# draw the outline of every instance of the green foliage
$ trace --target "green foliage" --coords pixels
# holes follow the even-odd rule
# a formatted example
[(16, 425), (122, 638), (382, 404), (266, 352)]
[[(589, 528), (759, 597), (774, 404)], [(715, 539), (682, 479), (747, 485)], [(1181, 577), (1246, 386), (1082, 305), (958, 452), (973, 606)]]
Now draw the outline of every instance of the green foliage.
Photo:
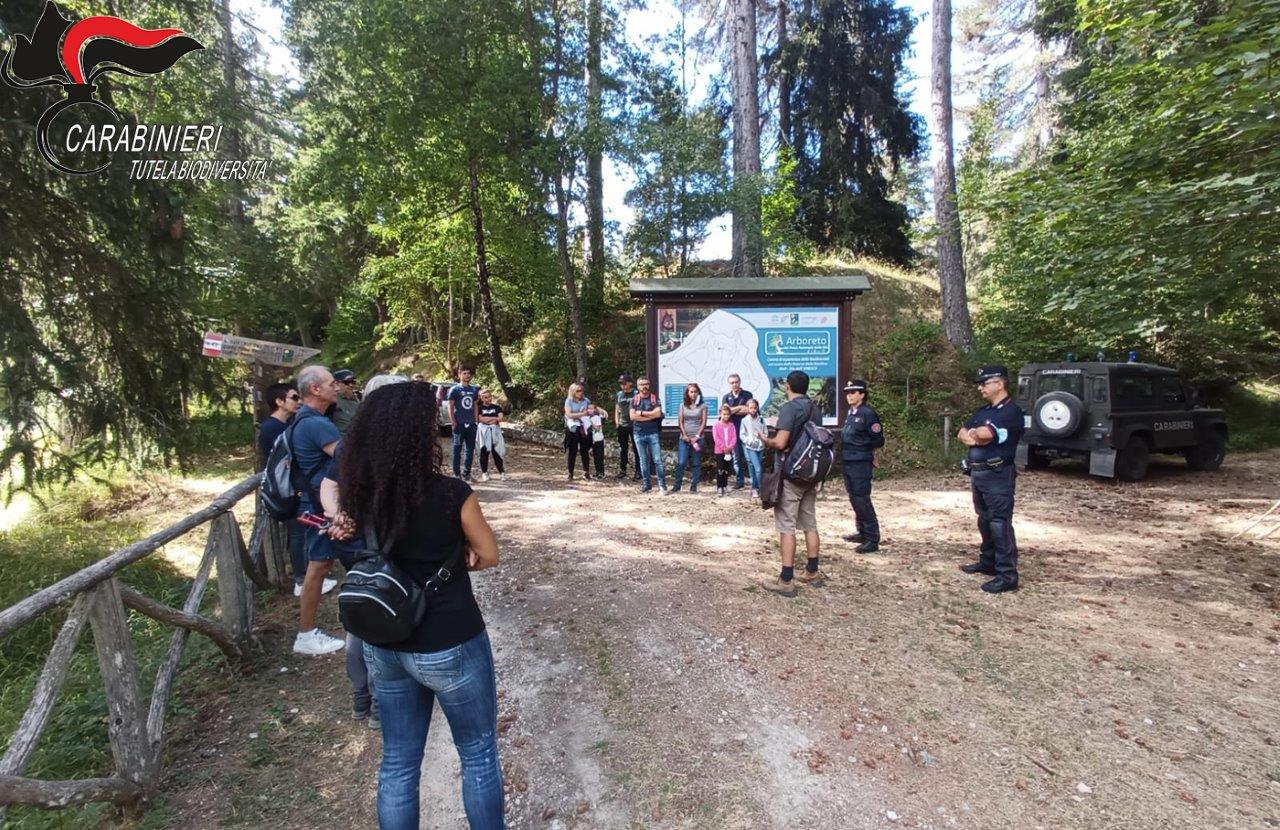
[(780, 60), (793, 79), (793, 135), (786, 137), (795, 152), (799, 221), (811, 241), (828, 251), (837, 248), (898, 263), (906, 263), (913, 257), (906, 231), (908, 216), (905, 206), (889, 198), (890, 183), (901, 162), (915, 158), (922, 148), (921, 118), (910, 112), (898, 84), (905, 79), (904, 63), (914, 23), (908, 11), (886, 0), (856, 3), (849, 0), (817, 0), (795, 15), (796, 37)]
[(767, 270), (786, 275), (806, 273), (805, 267), (816, 255), (815, 246), (805, 236), (797, 221), (799, 202), (795, 179), (796, 161), (789, 147), (779, 148), (776, 166), (768, 178), (761, 200), (761, 219), (763, 232), (764, 258)]
[(1280, 81), (1272, 46), (1280, 35), (1280, 0), (1244, 0), (1211, 6), (1175, 0), (1146, 4), (1125, 0), (1090, 0), (1075, 5), (1073, 46), (1080, 65), (1064, 78), (1063, 135), (1050, 162), (1006, 175), (976, 200), (992, 228), (988, 271), (981, 295), (980, 332), (1010, 363), (1102, 348), (1115, 352), (1137, 347), (1146, 359), (1183, 368), (1194, 378), (1236, 378), (1275, 372), (1280, 366), (1280, 308), (1273, 297), (1279, 276), (1275, 254), (1280, 237), (1273, 210), (1280, 197), (1280, 127), (1273, 115)]
[(638, 73), (627, 153), (638, 180), (626, 195), (626, 203), (637, 211), (635, 220), (625, 240), (630, 253), (646, 270), (654, 268), (666, 276), (683, 272), (694, 249), (707, 237), (709, 223), (727, 209), (730, 183), (724, 161), (727, 150), (726, 125), (727, 113), (710, 103), (691, 109), (670, 68), (644, 63)]

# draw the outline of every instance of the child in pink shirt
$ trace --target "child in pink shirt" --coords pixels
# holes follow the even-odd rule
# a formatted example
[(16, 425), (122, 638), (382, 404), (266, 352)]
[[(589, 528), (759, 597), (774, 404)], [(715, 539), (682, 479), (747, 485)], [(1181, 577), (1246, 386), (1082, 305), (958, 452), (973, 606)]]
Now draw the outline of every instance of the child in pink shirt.
[(725, 496), (728, 477), (733, 471), (734, 449), (738, 441), (736, 429), (732, 421), (732, 413), (729, 407), (720, 407), (719, 418), (712, 428), (714, 447), (717, 460), (717, 484), (719, 496)]

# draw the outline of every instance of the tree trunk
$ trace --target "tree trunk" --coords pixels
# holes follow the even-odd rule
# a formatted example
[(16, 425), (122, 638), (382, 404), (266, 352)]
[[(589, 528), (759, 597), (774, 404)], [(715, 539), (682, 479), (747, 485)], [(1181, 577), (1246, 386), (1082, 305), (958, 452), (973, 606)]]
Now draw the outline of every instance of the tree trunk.
[(791, 139), (792, 122), (791, 111), (791, 82), (790, 69), (786, 52), (788, 47), (787, 18), (789, 0), (777, 0), (778, 85), (778, 123), (779, 143), (785, 146)]
[[(223, 82), (228, 107), (237, 106), (239, 99), (236, 82), (235, 47), (229, 4), (231, 0), (217, 0), (216, 12), (221, 33), (221, 58)], [(233, 179), (227, 205), (228, 216), (235, 223), (243, 222), (244, 212), (243, 188)], [(228, 152), (227, 158), (238, 159), (243, 157), (240, 134), (238, 128), (239, 116), (232, 119), (231, 127), (226, 132)]]
[(568, 213), (568, 196), (562, 180), (558, 173), (552, 177), (556, 204), (556, 238), (557, 252), (562, 272), (565, 292), (572, 331), (575, 366), (578, 379), (585, 383), (588, 377), (588, 368), (583, 327), (581, 306), (577, 290), (574, 266), (569, 248)]
[(516, 397), (513, 392), (511, 378), (502, 356), (492, 306), (482, 208), (480, 202), (479, 185), (476, 164), (473, 160), (468, 166), (469, 201), (473, 217), (475, 244), (475, 261), (483, 324), (487, 335), (491, 360), (495, 375), (508, 401), (514, 401)]
[(604, 129), (602, 109), (602, 91), (601, 64), (603, 29), (602, 20), (602, 0), (588, 0), (587, 43), (586, 66), (587, 76), (586, 127), (584, 139), (586, 159), (586, 211), (588, 242), (583, 298), (586, 311), (595, 317), (603, 306), (605, 268), (604, 216), (603, 205), (603, 159)]
[(933, 0), (932, 110), (934, 126), (934, 209), (937, 228), (937, 264), (941, 295), (941, 312), (944, 331), (949, 341), (958, 349), (969, 350), (972, 346), (972, 326), (967, 303), (959, 214), (956, 199), (956, 183), (953, 153), (953, 117), (951, 97), (951, 33), (952, 13), (950, 0)]
[(757, 47), (755, 4), (753, 0), (730, 0), (731, 73), (733, 104), (733, 154), (734, 196), (732, 230), (732, 272), (735, 277), (763, 277), (760, 183), (760, 154)]

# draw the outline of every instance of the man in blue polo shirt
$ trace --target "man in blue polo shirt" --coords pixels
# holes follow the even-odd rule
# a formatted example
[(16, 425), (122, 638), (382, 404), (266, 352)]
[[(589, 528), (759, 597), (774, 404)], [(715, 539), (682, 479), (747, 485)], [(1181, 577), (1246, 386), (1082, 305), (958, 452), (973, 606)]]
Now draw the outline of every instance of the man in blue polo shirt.
[[(294, 480), (301, 489), (299, 512), (321, 515), (323, 511), (319, 496), (322, 480), (341, 437), (339, 430), (324, 414), (338, 399), (338, 384), (325, 366), (308, 366), (299, 372), (296, 386), (303, 402), (295, 416), (290, 435), (297, 472)], [(315, 619), (323, 585), (337, 553), (332, 540), (315, 528), (307, 527), (305, 537), (308, 567), (300, 594), (299, 629), (294, 646), (295, 653), (317, 655), (331, 653), (343, 648), (344, 641), (326, 634), (316, 627)]]
[(1016, 471), (1014, 464), (1016, 449), (1025, 427), (1024, 413), (1007, 392), (1007, 371), (1003, 365), (991, 365), (980, 368), (977, 378), (979, 393), (989, 404), (977, 410), (957, 433), (957, 439), (968, 447), (966, 466), (970, 476), (973, 501), (982, 542), (978, 561), (960, 566), (962, 572), (986, 574), (995, 577), (981, 585), (982, 590), (993, 594), (1018, 588), (1017, 549), (1012, 521)]
[[(452, 430), (452, 466), (454, 475), (470, 482), (478, 428), (476, 414), (479, 388), (471, 384), (473, 373), (472, 367), (463, 365), (458, 368), (457, 375), (458, 383), (451, 388), (447, 397)], [(462, 458), (465, 446), (465, 459)]]
[[(754, 397), (750, 391), (742, 389), (740, 377), (737, 373), (729, 375), (728, 380), (730, 391), (723, 396), (721, 405), (731, 411), (731, 420), (735, 429), (735, 434), (740, 435), (741, 425), (743, 418), (748, 412), (748, 402)], [(740, 490), (744, 488), (744, 477), (747, 465), (744, 445), (740, 439), (734, 444), (735, 490)]]

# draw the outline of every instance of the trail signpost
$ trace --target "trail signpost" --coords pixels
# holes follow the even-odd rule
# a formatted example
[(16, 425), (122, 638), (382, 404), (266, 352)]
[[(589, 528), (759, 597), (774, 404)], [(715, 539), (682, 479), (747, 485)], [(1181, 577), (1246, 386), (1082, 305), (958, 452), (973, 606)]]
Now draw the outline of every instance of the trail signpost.
[[(254, 429), (253, 454), (257, 470), (266, 460), (258, 458), (256, 438), (263, 418), (269, 416), (269, 405), (265, 398), (265, 390), (284, 374), (284, 370), (296, 367), (320, 353), (318, 349), (260, 340), (214, 332), (206, 332), (203, 337), (201, 353), (207, 357), (238, 360), (250, 364), (253, 377)], [(274, 581), (281, 590), (286, 588), (287, 530), (283, 523), (266, 521), (266, 516), (259, 502), (257, 508), (264, 532), (262, 543), (263, 556)]]
[(265, 365), (292, 368), (319, 354), (318, 349), (247, 338), (222, 333), (208, 332), (204, 335), (202, 352), (204, 356), (235, 359), (250, 363), (260, 363)]

